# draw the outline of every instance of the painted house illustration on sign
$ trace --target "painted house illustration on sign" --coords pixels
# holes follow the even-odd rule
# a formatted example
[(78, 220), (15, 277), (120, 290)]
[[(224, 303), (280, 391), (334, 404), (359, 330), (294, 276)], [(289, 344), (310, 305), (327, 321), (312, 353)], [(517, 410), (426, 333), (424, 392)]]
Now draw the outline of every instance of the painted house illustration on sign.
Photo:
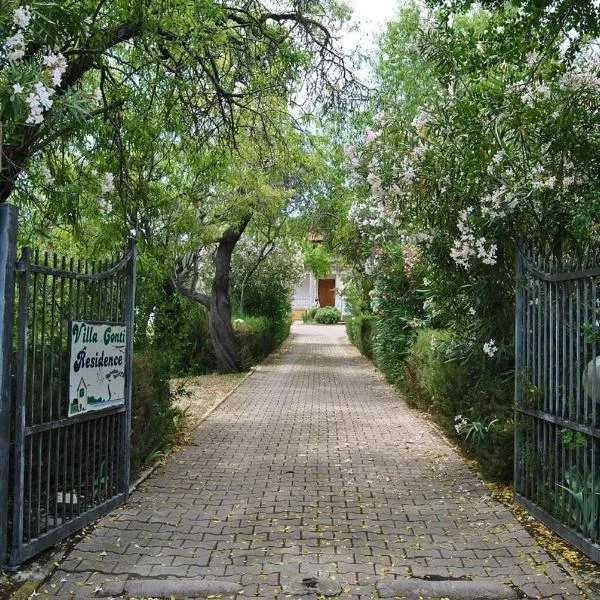
[(88, 387), (83, 378), (81, 378), (79, 383), (76, 389), (76, 397), (72, 399), (72, 403), (71, 414), (87, 410), (88, 402)]
[[(331, 272), (324, 277), (317, 279), (311, 272), (306, 271), (303, 279), (301, 283), (297, 285), (294, 291), (292, 303), (292, 317), (295, 321), (301, 319), (304, 311), (317, 305), (321, 307), (330, 306), (336, 307), (343, 314), (345, 314), (345, 305), (343, 296), (341, 295), (344, 285), (344, 273), (339, 267), (334, 259), (331, 265)], [(324, 237), (319, 234), (309, 233), (307, 237), (309, 241), (314, 244), (319, 244), (324, 241)]]

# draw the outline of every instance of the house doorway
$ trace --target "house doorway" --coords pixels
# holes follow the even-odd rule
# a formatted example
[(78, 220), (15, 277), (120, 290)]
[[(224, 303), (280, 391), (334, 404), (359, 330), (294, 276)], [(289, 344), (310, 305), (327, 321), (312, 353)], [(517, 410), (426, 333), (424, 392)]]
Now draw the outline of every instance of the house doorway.
[(320, 307), (330, 306), (335, 307), (335, 279), (320, 279), (318, 282), (318, 297)]

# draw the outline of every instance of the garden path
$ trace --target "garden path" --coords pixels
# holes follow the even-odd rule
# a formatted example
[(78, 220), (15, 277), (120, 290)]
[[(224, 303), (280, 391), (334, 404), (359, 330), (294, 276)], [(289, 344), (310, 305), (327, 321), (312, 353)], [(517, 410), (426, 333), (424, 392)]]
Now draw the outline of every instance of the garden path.
[(545, 552), (505, 507), (491, 498), (484, 484), (470, 471), (457, 451), (418, 412), (411, 410), (365, 359), (348, 342), (342, 326), (314, 326), (297, 323), (279, 356), (266, 362), (196, 429), (193, 443), (175, 454), (131, 496), (129, 503), (101, 520), (92, 532), (73, 547), (49, 581), (38, 589), (40, 596), (85, 597), (114, 594), (114, 582), (146, 578), (183, 581), (192, 578), (241, 584), (243, 597), (292, 598), (305, 578), (330, 576), (342, 585), (341, 598), (370, 599), (377, 584), (410, 578), (471, 578), (514, 585), (530, 597), (577, 598), (580, 593), (564, 569)]

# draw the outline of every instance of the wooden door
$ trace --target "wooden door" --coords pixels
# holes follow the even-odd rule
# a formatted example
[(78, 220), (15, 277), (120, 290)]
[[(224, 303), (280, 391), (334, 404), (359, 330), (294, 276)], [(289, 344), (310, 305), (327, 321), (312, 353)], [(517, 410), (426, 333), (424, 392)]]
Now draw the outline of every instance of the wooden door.
[(318, 282), (318, 292), (319, 304), (321, 307), (328, 306), (335, 306), (335, 279), (320, 279)]

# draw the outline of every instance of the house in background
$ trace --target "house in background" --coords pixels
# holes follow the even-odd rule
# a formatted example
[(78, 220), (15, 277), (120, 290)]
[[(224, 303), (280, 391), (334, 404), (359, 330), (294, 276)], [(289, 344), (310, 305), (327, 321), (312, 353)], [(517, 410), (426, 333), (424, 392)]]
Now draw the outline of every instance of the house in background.
[[(344, 286), (344, 273), (333, 263), (331, 268), (331, 272), (322, 278), (317, 279), (311, 272), (307, 271), (301, 283), (297, 285), (294, 291), (292, 302), (292, 318), (295, 320), (300, 320), (305, 310), (317, 306), (317, 299), (319, 307), (331, 306), (337, 308), (343, 314), (345, 314), (345, 305), (342, 293)], [(318, 234), (309, 234), (308, 239), (311, 243), (316, 244), (323, 242), (323, 237)]]
[(309, 308), (315, 307), (317, 298), (320, 307), (329, 306), (334, 306), (343, 314), (345, 314), (344, 300), (341, 294), (343, 287), (343, 273), (334, 271), (325, 277), (317, 280), (312, 273), (306, 273), (303, 281), (295, 288), (292, 303), (292, 317), (295, 321), (301, 319), (304, 311)]

